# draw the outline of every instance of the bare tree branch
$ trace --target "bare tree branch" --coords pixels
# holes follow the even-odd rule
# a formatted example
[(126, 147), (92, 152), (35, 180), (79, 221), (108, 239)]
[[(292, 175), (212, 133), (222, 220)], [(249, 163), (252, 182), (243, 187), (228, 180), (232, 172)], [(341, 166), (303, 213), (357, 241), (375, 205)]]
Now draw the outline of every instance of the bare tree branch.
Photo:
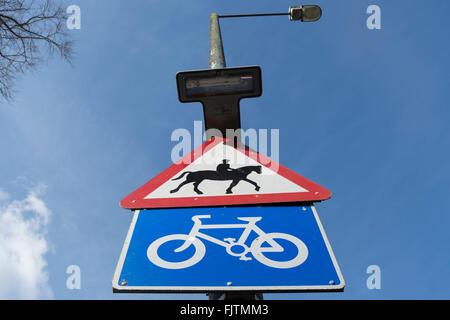
[(55, 4), (55, 0), (0, 0), (0, 96), (7, 100), (11, 100), (13, 93), (13, 84), (16, 79), (17, 75), (34, 68), (40, 63), (51, 57), (56, 52), (64, 59), (71, 63), (73, 53), (72, 49), (73, 43), (68, 36), (66, 26), (67, 15), (65, 9), (60, 5)]

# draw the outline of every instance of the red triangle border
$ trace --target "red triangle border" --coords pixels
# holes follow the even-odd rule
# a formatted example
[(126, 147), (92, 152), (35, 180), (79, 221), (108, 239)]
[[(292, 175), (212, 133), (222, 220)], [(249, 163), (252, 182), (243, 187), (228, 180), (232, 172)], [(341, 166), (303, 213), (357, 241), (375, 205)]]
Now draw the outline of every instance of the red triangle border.
[(174, 198), (143, 199), (148, 195), (177, 174), (209, 150), (220, 143), (226, 143), (267, 168), (267, 164), (274, 161), (265, 156), (254, 151), (244, 145), (234, 146), (232, 142), (224, 138), (214, 137), (168, 168), (139, 188), (120, 201), (120, 206), (126, 209), (136, 210), (141, 209), (169, 208), (192, 207), (240, 205), (253, 205), (298, 202), (312, 202), (321, 201), (329, 199), (332, 195), (330, 191), (281, 165), (277, 164), (278, 174), (309, 191), (307, 192), (270, 194), (240, 195), (206, 196), (192, 197), (182, 198), (178, 197)]

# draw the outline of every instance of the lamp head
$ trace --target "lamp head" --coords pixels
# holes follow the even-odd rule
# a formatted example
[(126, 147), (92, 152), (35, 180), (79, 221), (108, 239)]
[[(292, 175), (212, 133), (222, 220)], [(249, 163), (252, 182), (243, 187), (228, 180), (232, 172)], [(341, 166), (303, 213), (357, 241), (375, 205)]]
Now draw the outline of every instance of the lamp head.
[(312, 22), (316, 21), (320, 19), (322, 15), (322, 11), (320, 7), (316, 5), (306, 5), (302, 6), (290, 7), (289, 10), (290, 20), (293, 21), (301, 20), (303, 22)]

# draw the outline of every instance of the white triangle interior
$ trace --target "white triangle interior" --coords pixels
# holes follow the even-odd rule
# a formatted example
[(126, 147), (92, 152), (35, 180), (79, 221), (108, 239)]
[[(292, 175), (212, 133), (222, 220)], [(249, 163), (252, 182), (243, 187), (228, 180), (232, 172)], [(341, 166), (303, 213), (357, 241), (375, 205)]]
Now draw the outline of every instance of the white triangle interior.
[(244, 181), (240, 181), (232, 190), (232, 195), (276, 194), (285, 193), (309, 192), (306, 189), (294, 183), (265, 166), (248, 157), (243, 153), (230, 146), (219, 143), (186, 167), (169, 180), (145, 197), (145, 199), (177, 198), (196, 197), (223, 196), (230, 196), (226, 192), (232, 181), (230, 180), (221, 181), (213, 180), (203, 180), (198, 187), (204, 194), (199, 194), (194, 191), (193, 182), (182, 186), (177, 192), (169, 192), (175, 189), (185, 180), (188, 174), (185, 174), (180, 180), (171, 180), (182, 175), (186, 172), (192, 172), (208, 170), (216, 171), (217, 165), (222, 163), (225, 158), (229, 161), (230, 168), (235, 169), (247, 166), (261, 166), (261, 172), (259, 175), (255, 170), (246, 177), (250, 180), (255, 182), (260, 187), (259, 191), (255, 191), (255, 186), (248, 182)]

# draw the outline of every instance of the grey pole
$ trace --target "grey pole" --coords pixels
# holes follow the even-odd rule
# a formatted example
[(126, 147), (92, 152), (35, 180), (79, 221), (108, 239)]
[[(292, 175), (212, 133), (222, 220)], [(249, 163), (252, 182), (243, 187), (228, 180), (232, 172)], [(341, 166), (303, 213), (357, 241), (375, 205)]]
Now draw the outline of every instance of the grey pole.
[[(204, 108), (205, 120), (205, 126), (207, 137), (207, 139), (212, 138), (212, 133), (207, 129), (219, 129), (224, 138), (228, 129), (234, 130), (234, 136), (237, 141), (241, 141), (240, 121), (239, 110), (239, 102), (230, 99), (226, 100), (225, 99), (219, 104), (210, 104), (207, 111)], [(219, 21), (220, 16), (215, 12), (210, 15), (210, 59), (209, 63), (210, 69), (221, 69), (226, 68), (226, 64)], [(208, 117), (212, 117), (214, 123), (221, 122), (220, 128), (210, 128), (207, 119)]]
[(222, 40), (219, 22), (219, 17), (217, 13), (212, 13), (210, 17), (210, 59), (209, 63), (210, 69), (217, 69), (226, 68), (225, 56), (224, 55)]
[[(210, 17), (210, 59), (209, 63), (210, 69), (217, 69), (226, 68), (226, 64), (225, 59), (221, 34), (219, 21), (219, 17), (217, 13), (212, 13)], [(262, 300), (263, 298), (262, 294), (236, 293), (215, 292), (213, 293), (208, 293), (209, 300)]]

